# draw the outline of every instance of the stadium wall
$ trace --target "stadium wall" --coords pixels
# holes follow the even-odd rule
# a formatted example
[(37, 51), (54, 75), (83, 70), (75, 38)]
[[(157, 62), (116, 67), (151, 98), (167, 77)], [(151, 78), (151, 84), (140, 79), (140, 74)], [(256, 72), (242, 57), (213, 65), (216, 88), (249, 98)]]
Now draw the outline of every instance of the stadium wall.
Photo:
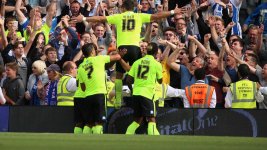
[[(162, 135), (202, 135), (225, 136), (237, 136), (260, 137), (267, 137), (267, 110), (255, 110), (233, 109), (182, 109), (158, 108), (157, 123), (159, 131)], [(43, 106), (39, 107), (25, 106), (0, 106), (0, 132), (41, 132), (64, 133), (72, 133), (73, 131), (74, 124), (73, 107), (59, 107)], [(108, 120), (105, 126), (105, 133), (112, 133), (121, 134), (125, 133), (127, 126), (133, 121), (133, 109), (126, 107), (116, 111), (110, 107), (108, 110)], [(147, 123), (143, 123), (136, 133), (142, 134), (146, 132)]]

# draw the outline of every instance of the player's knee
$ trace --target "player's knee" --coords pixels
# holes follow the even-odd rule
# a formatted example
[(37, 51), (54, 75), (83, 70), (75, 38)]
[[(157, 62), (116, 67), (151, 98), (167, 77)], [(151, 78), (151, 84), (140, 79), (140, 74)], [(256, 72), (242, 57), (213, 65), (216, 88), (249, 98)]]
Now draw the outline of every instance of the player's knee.
[(87, 126), (91, 128), (94, 126), (94, 123), (86, 123), (85, 126)]
[(156, 122), (156, 121), (155, 117), (147, 117), (148, 122)]
[(136, 122), (140, 125), (143, 121), (143, 117), (137, 117), (135, 118), (135, 122)]

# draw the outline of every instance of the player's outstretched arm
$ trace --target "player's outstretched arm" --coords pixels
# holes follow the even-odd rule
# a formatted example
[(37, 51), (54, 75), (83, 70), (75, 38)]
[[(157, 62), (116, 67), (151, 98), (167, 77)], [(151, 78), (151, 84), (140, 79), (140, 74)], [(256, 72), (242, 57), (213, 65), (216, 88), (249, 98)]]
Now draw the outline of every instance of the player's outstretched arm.
[(173, 10), (169, 11), (164, 11), (159, 13), (153, 14), (151, 16), (151, 21), (153, 21), (164, 18), (168, 17), (172, 15), (184, 13), (186, 12), (186, 9), (184, 8), (178, 8), (178, 5), (175, 6), (177, 7)]
[(121, 56), (117, 53), (118, 54), (110, 55), (110, 61), (112, 62), (113, 61), (117, 61), (121, 59)]
[(106, 16), (99, 16), (85, 17), (84, 16), (80, 14), (80, 15), (76, 17), (72, 17), (71, 20), (76, 23), (79, 22), (85, 21), (90, 22), (106, 22), (107, 20)]

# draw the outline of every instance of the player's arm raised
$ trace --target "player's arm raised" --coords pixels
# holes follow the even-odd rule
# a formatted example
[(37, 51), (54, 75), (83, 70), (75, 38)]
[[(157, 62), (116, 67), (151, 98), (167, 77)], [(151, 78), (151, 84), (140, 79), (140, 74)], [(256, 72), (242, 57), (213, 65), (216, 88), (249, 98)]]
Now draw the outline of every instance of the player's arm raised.
[(80, 15), (76, 17), (72, 17), (71, 20), (71, 21), (76, 22), (80, 22), (84, 21), (91, 22), (106, 22), (107, 20), (106, 16), (99, 16), (85, 17), (84, 16), (80, 14)]
[(175, 6), (177, 7), (173, 10), (169, 11), (164, 11), (159, 13), (153, 14), (151, 16), (151, 21), (153, 21), (164, 18), (168, 17), (172, 15), (179, 14), (186, 12), (186, 9), (184, 8), (178, 8), (178, 5)]
[(121, 59), (121, 57), (118, 53), (116, 54), (110, 55), (110, 62), (117, 61)]

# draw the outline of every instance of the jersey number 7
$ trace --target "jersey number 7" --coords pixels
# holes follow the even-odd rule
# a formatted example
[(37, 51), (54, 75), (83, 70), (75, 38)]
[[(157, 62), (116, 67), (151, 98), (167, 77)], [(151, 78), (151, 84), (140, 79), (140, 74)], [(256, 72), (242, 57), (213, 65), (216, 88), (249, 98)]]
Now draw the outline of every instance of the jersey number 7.
[(94, 69), (93, 66), (89, 66), (88, 71), (88, 75), (87, 73), (88, 79), (90, 79)]

